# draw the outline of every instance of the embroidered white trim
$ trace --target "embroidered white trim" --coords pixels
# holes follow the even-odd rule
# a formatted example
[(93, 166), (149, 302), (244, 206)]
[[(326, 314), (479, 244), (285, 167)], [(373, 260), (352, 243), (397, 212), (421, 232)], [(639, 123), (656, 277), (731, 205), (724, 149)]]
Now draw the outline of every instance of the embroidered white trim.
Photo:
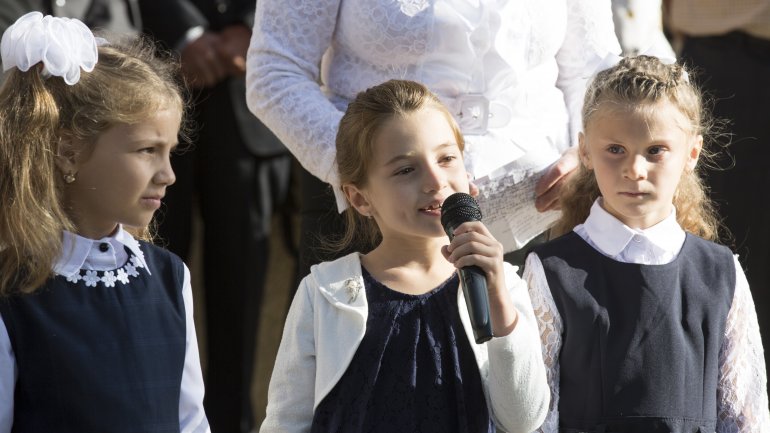
[(86, 270), (81, 269), (80, 271), (66, 278), (67, 282), (77, 283), (82, 279), (87, 287), (95, 287), (100, 283), (107, 287), (115, 287), (117, 281), (124, 285), (128, 284), (131, 277), (138, 277), (139, 273), (137, 269), (145, 267), (142, 260), (132, 253), (129, 259), (124, 266), (115, 270), (104, 271)]

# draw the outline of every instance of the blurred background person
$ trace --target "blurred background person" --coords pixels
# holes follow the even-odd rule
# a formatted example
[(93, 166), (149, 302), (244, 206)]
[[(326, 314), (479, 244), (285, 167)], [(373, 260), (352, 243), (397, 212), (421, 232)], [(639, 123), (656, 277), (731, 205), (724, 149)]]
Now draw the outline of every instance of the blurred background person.
[(245, 99), (245, 60), (254, 14), (255, 0), (140, 0), (144, 29), (167, 46), (179, 52), (184, 77), (191, 89), (195, 103), (191, 115), (196, 131), (191, 148), (172, 157), (172, 164), (177, 176), (177, 185), (167, 196), (165, 214), (160, 218), (159, 235), (167, 241), (168, 248), (186, 259), (190, 253), (194, 204), (198, 207), (203, 225), (202, 263), (205, 310), (206, 348), (204, 362), (206, 388), (205, 407), (213, 431), (220, 433), (250, 432), (254, 424), (250, 394), (255, 362), (255, 348), (259, 315), (269, 257), (269, 238), (272, 214), (287, 202), (291, 157), (279, 140), (248, 111)]

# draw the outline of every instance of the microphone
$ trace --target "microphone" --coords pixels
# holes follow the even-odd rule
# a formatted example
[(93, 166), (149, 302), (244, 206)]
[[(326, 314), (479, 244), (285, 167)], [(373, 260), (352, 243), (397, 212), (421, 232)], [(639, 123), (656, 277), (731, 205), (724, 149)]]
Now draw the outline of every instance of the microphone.
[[(471, 324), (476, 343), (481, 344), (491, 339), (493, 335), (491, 321), (486, 276), (485, 272), (479, 266), (466, 266), (458, 270), (459, 276), (468, 310)], [(441, 209), (441, 223), (451, 242), (453, 238), (453, 231), (464, 222), (475, 221), (481, 221), (482, 215), (479, 206), (471, 195), (459, 192), (451, 195), (443, 202)]]

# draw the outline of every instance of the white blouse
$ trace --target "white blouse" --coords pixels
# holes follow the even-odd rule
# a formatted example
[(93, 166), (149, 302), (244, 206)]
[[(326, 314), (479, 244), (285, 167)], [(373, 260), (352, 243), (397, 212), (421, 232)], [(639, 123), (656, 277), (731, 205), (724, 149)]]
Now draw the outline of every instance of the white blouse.
[[(120, 226), (115, 235), (97, 240), (88, 239), (68, 232), (64, 232), (62, 254), (54, 266), (54, 272), (71, 280), (83, 278), (87, 285), (105, 284), (107, 287), (114, 286), (116, 281), (131, 280), (137, 268), (144, 268), (151, 274), (138, 242)], [(180, 433), (211, 433), (203, 407), (204, 387), (199, 358), (198, 345), (193, 316), (193, 300), (189, 270), (185, 264), (184, 271), (183, 299), (186, 319), (186, 347), (179, 406)], [(18, 372), (15, 357), (4, 322), (0, 315), (0, 433), (10, 433), (13, 425), (14, 403), (14, 391)], [(81, 276), (81, 270), (100, 271), (108, 271), (122, 267), (121, 270), (128, 269), (127, 273), (119, 274), (113, 279), (107, 277), (113, 273), (106, 273), (104, 277), (91, 279), (92, 275), (86, 272)], [(124, 247), (128, 248), (132, 253), (131, 261)]]
[(581, 109), (587, 80), (593, 67), (610, 52), (621, 52), (613, 28), (610, 0), (259, 0), (247, 63), (247, 101), (252, 112), (275, 133), (311, 174), (335, 186), (340, 210), (346, 206), (339, 190), (335, 156), (335, 136), (344, 110), (357, 93), (394, 77), (422, 82), (439, 95), (457, 119), (466, 137), (465, 162), (470, 174), (481, 177), (516, 159), (530, 166), (545, 167), (575, 142), (581, 123)]
[[(746, 277), (735, 256), (736, 282), (733, 301), (727, 319), (724, 341), (719, 354), (719, 374), (717, 396), (717, 433), (762, 432), (770, 431), (765, 363), (756, 312)], [(607, 256), (620, 262), (656, 265), (670, 263), (678, 256), (685, 239), (685, 233), (676, 221), (675, 211), (660, 223), (645, 230), (631, 229), (608, 213), (599, 204), (600, 199), (595, 202), (585, 223), (575, 227), (574, 231), (593, 247)], [(562, 341), (562, 322), (548, 285), (540, 258), (533, 252), (527, 259), (523, 278), (528, 282), (531, 297), (540, 328), (541, 339), (549, 384), (552, 394), (551, 404), (547, 418), (538, 432), (558, 432), (559, 376), (559, 357)]]

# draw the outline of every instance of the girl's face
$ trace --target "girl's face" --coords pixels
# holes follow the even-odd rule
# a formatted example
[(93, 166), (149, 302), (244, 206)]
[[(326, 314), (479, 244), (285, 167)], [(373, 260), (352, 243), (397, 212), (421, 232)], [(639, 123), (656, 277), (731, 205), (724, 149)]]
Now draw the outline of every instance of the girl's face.
[(603, 199), (602, 204), (603, 208), (631, 228), (646, 229), (665, 219), (673, 210), (673, 198), (684, 170), (694, 170), (702, 147), (702, 136), (691, 133), (688, 120), (671, 102), (665, 100), (633, 110), (618, 110), (600, 109), (589, 122), (584, 133), (580, 137), (580, 158), (588, 169), (593, 170)]
[(143, 227), (149, 224), (155, 211), (159, 208), (167, 187), (175, 182), (175, 177), (170, 164), (170, 154), (177, 144), (177, 135), (181, 120), (181, 112), (176, 108), (170, 108), (156, 113), (146, 120), (136, 124), (117, 124), (104, 131), (97, 139), (90, 154), (77, 156), (72, 160), (60, 161), (60, 167), (64, 173), (75, 173), (76, 179), (73, 183), (64, 185), (65, 197), (69, 212), (82, 236), (97, 239), (111, 234), (119, 223), (134, 227)]
[(405, 117), (394, 117), (383, 124), (373, 143), (373, 153), (366, 185), (360, 188), (352, 185), (345, 185), (344, 189), (351, 203), (362, 215), (374, 217), (384, 239), (400, 238), (406, 240), (422, 237), (436, 238), (446, 236), (440, 223), (441, 205), (448, 196), (456, 192), (469, 193), (469, 182), (463, 163), (462, 154), (452, 129), (444, 114), (435, 108), (425, 108), (409, 114)]

